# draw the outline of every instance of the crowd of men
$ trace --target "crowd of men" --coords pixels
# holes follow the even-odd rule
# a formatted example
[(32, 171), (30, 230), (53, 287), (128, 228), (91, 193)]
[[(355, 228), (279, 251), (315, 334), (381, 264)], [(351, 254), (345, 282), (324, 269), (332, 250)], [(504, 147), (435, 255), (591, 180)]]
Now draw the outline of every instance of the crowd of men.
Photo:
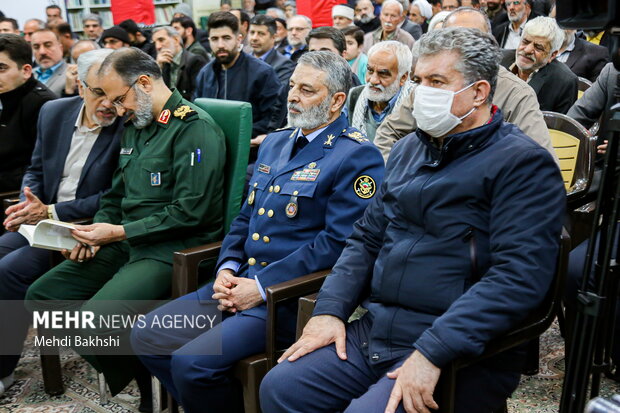
[[(279, 315), (278, 340), (291, 345), (260, 386), (263, 412), (391, 411), (425, 412), (438, 407), (433, 395), (441, 369), (457, 358), (479, 355), (487, 342), (515, 326), (539, 305), (553, 279), (566, 195), (542, 110), (563, 113), (590, 128), (610, 105), (616, 72), (609, 60), (605, 34), (562, 30), (554, 20), (555, 7), (546, 0), (391, 0), (337, 5), (332, 8), (333, 26), (316, 27), (309, 17), (296, 14), (294, 2), (255, 3), (249, 0), (232, 10), (228, 1), (209, 16), (206, 30), (198, 29), (188, 4), (179, 4), (169, 25), (148, 28), (129, 19), (106, 29), (97, 13), (85, 15), (80, 39), (55, 6), (46, 7), (47, 21), (0, 18), (0, 192), (20, 191), (20, 202), (5, 210), (4, 234), (0, 236), (0, 300), (27, 300), (23, 309), (0, 313), (0, 325), (14, 325), (0, 356), (0, 397), (12, 384), (32, 311), (68, 310), (67, 301), (95, 314), (145, 314), (149, 321), (182, 307), (186, 316), (204, 313), (206, 304), (215, 302), (222, 313), (218, 329), (183, 332), (159, 327), (118, 329), (112, 332), (133, 347), (135, 355), (85, 355), (86, 360), (103, 375), (114, 396), (136, 378), (142, 397), (139, 411), (151, 411), (150, 375), (156, 376), (186, 412), (228, 411), (240, 403), (238, 383), (230, 376), (235, 362), (265, 350), (266, 287), (320, 270), (332, 269), (319, 294), (314, 312), (300, 339), (294, 343), (296, 308), (288, 305)], [(252, 108), (252, 127), (245, 199), (228, 232), (224, 233), (226, 139), (220, 126), (194, 102), (197, 97), (248, 102)], [(524, 353), (517, 348), (490, 362), (469, 366), (458, 376), (456, 400), (458, 412), (486, 412), (498, 410), (518, 385)], [(173, 252), (223, 239), (212, 282), (156, 310), (147, 301), (169, 299)], [(52, 268), (52, 251), (32, 247), (17, 229), (46, 219), (93, 221), (72, 231), (76, 247), (62, 252), (66, 260)], [(579, 76), (595, 84), (577, 101)], [(88, 328), (79, 334), (104, 337), (110, 329)], [(359, 320), (347, 322), (358, 305), (368, 310)]]

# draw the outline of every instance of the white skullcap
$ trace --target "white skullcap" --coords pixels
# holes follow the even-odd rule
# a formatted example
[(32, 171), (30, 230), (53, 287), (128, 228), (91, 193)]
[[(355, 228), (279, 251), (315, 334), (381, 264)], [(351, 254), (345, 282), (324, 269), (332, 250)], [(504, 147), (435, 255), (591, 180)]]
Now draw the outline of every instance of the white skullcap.
[(433, 17), (432, 7), (428, 1), (426, 0), (415, 0), (412, 5), (413, 6), (417, 6), (420, 11), (420, 13), (424, 18), (429, 19)]
[(337, 16), (344, 17), (350, 20), (354, 20), (354, 10), (351, 8), (347, 6), (341, 5), (335, 5), (332, 9), (332, 18)]

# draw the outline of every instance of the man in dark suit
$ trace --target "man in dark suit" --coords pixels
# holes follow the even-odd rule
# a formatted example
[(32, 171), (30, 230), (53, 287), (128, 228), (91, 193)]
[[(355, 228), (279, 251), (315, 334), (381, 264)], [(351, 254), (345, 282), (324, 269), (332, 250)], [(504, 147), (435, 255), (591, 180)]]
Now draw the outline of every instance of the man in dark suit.
[[(21, 202), (7, 209), (4, 225), (8, 232), (0, 237), (0, 300), (23, 300), (27, 289), (34, 281), (49, 269), (51, 251), (30, 247), (25, 237), (16, 232), (21, 224), (34, 224), (49, 218), (67, 221), (92, 217), (98, 209), (100, 196), (110, 187), (113, 172), (118, 162), (120, 140), (123, 126), (112, 105), (104, 102), (105, 94), (98, 87), (97, 66), (111, 50), (101, 49), (82, 54), (78, 61), (79, 90), (80, 96), (51, 101), (44, 105), (39, 115), (37, 139), (31, 163), (23, 179)], [(13, 382), (12, 373), (18, 361), (28, 324), (28, 315), (23, 306), (17, 306), (10, 312), (0, 311), (0, 325), (12, 325), (12, 330), (3, 334), (0, 355), (0, 394)]]
[(506, 15), (508, 20), (502, 23), (498, 22), (494, 23), (492, 34), (496, 39), (500, 48), (513, 50), (517, 48), (525, 23), (530, 20), (538, 16), (532, 10), (532, 0), (507, 0), (505, 3), (507, 11)]
[(565, 64), (555, 60), (564, 38), (564, 34), (552, 17), (538, 17), (525, 24), (520, 43), (515, 54), (516, 61), (509, 69), (532, 87), (536, 93), (542, 111), (552, 111), (564, 114), (568, 111), (577, 98), (578, 86), (578, 78)]
[(608, 48), (594, 44), (576, 36), (575, 30), (565, 30), (565, 40), (557, 58), (558, 61), (566, 64), (576, 75), (587, 79), (594, 82), (605, 65), (609, 62), (610, 58)]
[(277, 29), (275, 19), (266, 15), (256, 15), (251, 21), (250, 25), (249, 36), (250, 45), (253, 52), (253, 56), (262, 60), (272, 66), (276, 73), (280, 81), (288, 91), (288, 83), (296, 65), (293, 61), (285, 57), (275, 49), (275, 36)]
[(201, 69), (206, 65), (207, 61), (204, 57), (194, 54), (183, 48), (181, 36), (172, 26), (163, 26), (155, 29), (152, 34), (152, 38), (157, 54), (156, 60), (162, 71), (163, 78), (166, 85), (170, 88), (177, 88), (183, 97), (190, 101), (196, 87), (196, 78)]

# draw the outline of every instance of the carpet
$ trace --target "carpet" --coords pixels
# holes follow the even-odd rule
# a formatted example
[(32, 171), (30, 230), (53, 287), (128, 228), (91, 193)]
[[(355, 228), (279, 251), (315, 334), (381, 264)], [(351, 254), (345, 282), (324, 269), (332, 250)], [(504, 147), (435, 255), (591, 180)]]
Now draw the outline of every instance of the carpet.
[[(99, 404), (99, 398), (96, 371), (92, 368), (71, 350), (63, 350), (61, 354), (64, 382), (66, 391), (62, 396), (50, 397), (44, 391), (38, 354), (33, 347), (34, 331), (30, 331), (22, 359), (15, 372), (16, 382), (0, 399), (0, 413), (101, 413), (106, 412), (123, 413), (138, 412), (139, 393), (134, 381), (121, 393), (113, 398), (109, 398), (106, 405)], [(556, 323), (541, 337), (540, 350), (540, 373), (534, 377), (523, 376), (520, 385), (508, 402), (509, 413), (544, 413), (557, 412), (561, 393), (562, 382), (564, 375), (564, 345)], [(620, 392), (620, 384), (603, 377), (601, 395), (607, 397)]]

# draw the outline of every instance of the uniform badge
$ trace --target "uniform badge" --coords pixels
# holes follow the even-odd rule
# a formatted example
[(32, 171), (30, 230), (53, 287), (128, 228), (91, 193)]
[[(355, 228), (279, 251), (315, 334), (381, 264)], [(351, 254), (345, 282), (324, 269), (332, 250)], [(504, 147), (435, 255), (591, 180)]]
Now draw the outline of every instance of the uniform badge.
[(324, 143), (324, 145), (332, 146), (333, 142), (334, 138), (335, 140), (335, 135), (331, 134), (327, 136), (327, 140)]
[(133, 148), (121, 148), (120, 153), (120, 155), (129, 155), (133, 152)]
[(354, 189), (357, 196), (363, 199), (368, 199), (375, 195), (376, 189), (376, 183), (372, 177), (364, 175), (357, 178), (354, 184)]
[(155, 173), (151, 173), (151, 177), (150, 182), (151, 180), (151, 186), (160, 186), (161, 184), (161, 173), (159, 172)]
[(158, 118), (158, 122), (163, 124), (167, 124), (169, 121), (171, 113), (169, 109), (165, 109), (165, 110), (161, 112), (159, 117)]
[(247, 198), (248, 205), (253, 205), (255, 197), (255, 192), (253, 189), (252, 191), (248, 196), (248, 200)]
[(291, 202), (288, 203), (285, 210), (286, 214), (287, 217), (292, 219), (293, 218), (297, 215), (298, 211), (298, 206), (296, 202), (291, 201)]
[(311, 182), (316, 181), (317, 178), (320, 172), (320, 169), (304, 169), (301, 171), (295, 171), (289, 180), (294, 181), (300, 181)]
[(269, 165), (261, 164), (263, 163), (259, 164), (258, 171), (259, 172), (267, 174), (271, 173), (270, 172), (271, 167)]
[(189, 114), (195, 112), (190, 106), (186, 105), (182, 105), (175, 109), (174, 114), (174, 116), (183, 119)]
[(350, 132), (347, 136), (361, 143), (363, 142), (367, 142), (370, 141), (366, 138), (364, 136), (361, 132), (357, 131), (352, 131), (354, 132)]
[(310, 162), (312, 163), (308, 164), (308, 168), (313, 169), (315, 168), (317, 164), (314, 162)]

